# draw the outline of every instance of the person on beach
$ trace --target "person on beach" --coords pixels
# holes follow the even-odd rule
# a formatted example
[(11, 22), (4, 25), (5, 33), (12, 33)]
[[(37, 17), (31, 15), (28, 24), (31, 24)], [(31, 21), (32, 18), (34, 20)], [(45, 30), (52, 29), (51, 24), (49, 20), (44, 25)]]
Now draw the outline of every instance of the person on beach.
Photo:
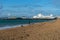
[(20, 26), (23, 27), (23, 25)]

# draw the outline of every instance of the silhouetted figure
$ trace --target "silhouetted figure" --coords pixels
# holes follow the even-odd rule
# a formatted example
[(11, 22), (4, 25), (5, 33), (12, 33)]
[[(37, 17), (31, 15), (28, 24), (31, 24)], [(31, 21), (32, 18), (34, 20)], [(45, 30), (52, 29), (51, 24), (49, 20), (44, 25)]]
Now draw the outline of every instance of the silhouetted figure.
[(29, 23), (30, 25), (30, 21), (29, 19)]
[(23, 27), (23, 25), (20, 26)]

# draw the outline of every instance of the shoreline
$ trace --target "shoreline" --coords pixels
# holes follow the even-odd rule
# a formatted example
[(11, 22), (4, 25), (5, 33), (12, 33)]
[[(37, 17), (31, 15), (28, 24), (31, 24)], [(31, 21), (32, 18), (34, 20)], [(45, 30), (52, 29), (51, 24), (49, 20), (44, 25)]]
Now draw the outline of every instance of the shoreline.
[(6, 40), (51, 40), (49, 39), (54, 40), (52, 39), (60, 40), (60, 34), (59, 36), (60, 32), (60, 19), (55, 20), (57, 21), (51, 22), (46, 22), (33, 24), (28, 25), (23, 27), (19, 27), (19, 26), (15, 28), (6, 29), (4, 30), (0, 30), (0, 39), (3, 40), (3, 39)]
[[(37, 22), (35, 23), (23, 24), (11, 26), (8, 26), (0, 27), (0, 30), (4, 30), (14, 28), (19, 27), (23, 27), (35, 24), (46, 23), (44, 22)], [(49, 22), (53, 22), (57, 20), (49, 20), (51, 21), (46, 21)]]

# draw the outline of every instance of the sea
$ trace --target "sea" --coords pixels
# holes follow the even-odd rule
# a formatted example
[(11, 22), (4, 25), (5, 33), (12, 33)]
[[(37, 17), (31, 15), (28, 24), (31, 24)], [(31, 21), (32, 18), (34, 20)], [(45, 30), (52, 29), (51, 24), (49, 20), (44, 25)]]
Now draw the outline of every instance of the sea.
[(19, 19), (17, 20), (0, 20), (0, 31), (2, 29), (13, 28), (18, 26), (19, 25), (29, 24), (34, 23), (38, 23), (51, 21), (53, 20), (40, 20), (42, 19), (36, 20), (28, 20), (30, 19), (26, 20)]

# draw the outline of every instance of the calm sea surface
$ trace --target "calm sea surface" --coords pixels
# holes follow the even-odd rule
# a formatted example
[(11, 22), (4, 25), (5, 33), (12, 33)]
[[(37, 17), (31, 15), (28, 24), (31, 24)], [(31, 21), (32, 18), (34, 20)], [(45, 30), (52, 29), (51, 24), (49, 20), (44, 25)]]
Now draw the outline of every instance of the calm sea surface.
[(32, 23), (43, 22), (47, 22), (52, 20), (23, 20), (17, 19), (19, 20), (0, 20), (0, 27), (11, 26), (16, 25), (27, 24)]

